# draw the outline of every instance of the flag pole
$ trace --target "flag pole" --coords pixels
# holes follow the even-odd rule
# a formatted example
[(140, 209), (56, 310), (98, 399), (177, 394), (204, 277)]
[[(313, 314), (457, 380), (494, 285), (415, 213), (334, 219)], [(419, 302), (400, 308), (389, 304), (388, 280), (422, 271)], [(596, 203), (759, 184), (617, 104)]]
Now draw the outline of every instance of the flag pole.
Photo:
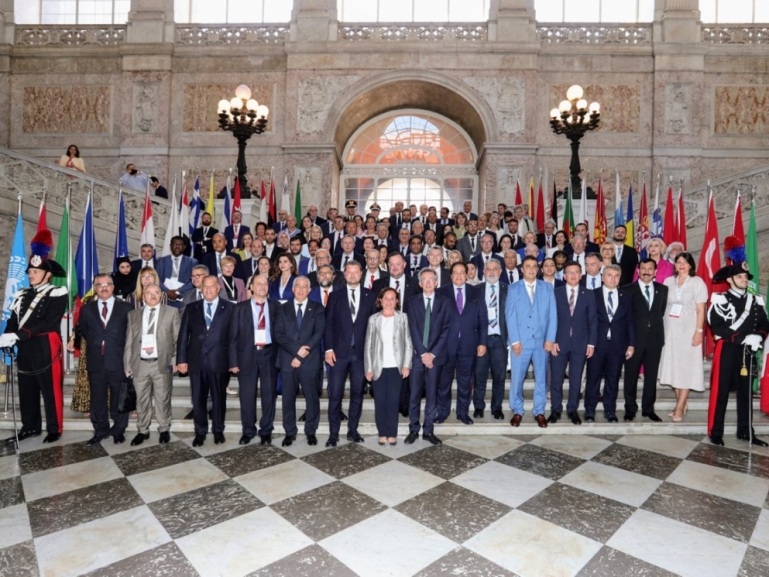
[[(66, 250), (66, 265), (67, 275), (66, 279), (67, 293), (66, 318), (66, 338), (69, 339), (72, 328), (72, 322), (71, 315), (72, 309), (71, 305), (72, 301), (71, 296), (72, 261), (70, 236), (69, 232), (70, 226), (67, 227)], [(65, 210), (70, 220), (71, 188), (71, 183), (67, 183), (67, 192), (65, 200)], [(67, 351), (65, 372), (69, 373), (72, 371), (73, 359), (74, 354)], [(58, 259), (60, 255), (56, 255)]]

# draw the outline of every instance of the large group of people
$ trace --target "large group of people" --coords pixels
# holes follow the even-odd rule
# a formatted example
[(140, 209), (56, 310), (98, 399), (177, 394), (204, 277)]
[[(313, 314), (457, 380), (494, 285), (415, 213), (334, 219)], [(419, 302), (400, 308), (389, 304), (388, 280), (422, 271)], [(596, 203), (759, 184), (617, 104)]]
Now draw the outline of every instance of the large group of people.
[[(130, 417), (118, 407), (122, 382), (132, 376), (137, 395), (135, 446), (149, 438), (151, 416), (156, 418), (161, 444), (170, 441), (172, 375), (189, 374), (196, 447), (204, 444), (210, 429), (216, 443), (224, 442), (226, 394), (240, 397), (241, 443), (271, 444), (279, 396), (282, 404), (283, 447), (295, 443), (300, 422), (308, 444), (317, 445), (323, 377), (327, 375), (329, 446), (336, 446), (345, 425), (347, 441), (364, 442), (358, 430), (365, 394), (373, 394), (379, 445), (396, 444), (399, 415), (409, 418), (408, 444), (420, 435), (431, 444), (441, 444), (434, 427), (452, 417), (467, 426), (484, 417), (489, 379), (491, 417), (506, 420), (503, 403), (508, 364), (510, 425), (519, 427), (525, 414), (524, 381), (533, 366), (533, 419), (542, 429), (561, 420), (567, 378), (566, 417), (574, 425), (596, 421), (600, 404), (605, 422), (619, 423), (618, 393), (623, 372), (624, 422), (638, 418), (638, 380), (643, 377), (640, 405), (641, 417), (660, 423), (655, 407), (658, 380), (676, 391), (676, 406), (669, 416), (675, 423), (685, 419), (689, 390), (705, 391), (702, 343), (706, 317), (718, 341), (708, 432), (714, 444), (723, 444), (723, 417), (730, 388), (738, 388), (738, 436), (758, 444), (747, 422), (749, 386), (740, 369), (763, 343), (769, 328), (763, 301), (745, 292), (750, 273), (740, 264), (718, 271), (730, 291), (715, 295), (707, 312), (708, 288), (696, 274), (694, 259), (677, 243), (669, 247), (653, 238), (643, 259), (626, 241), (626, 228), (619, 224), (601, 246), (590, 241), (586, 225), (579, 223), (573, 235), (559, 230), (551, 219), (539, 231), (525, 205), (478, 215), (468, 200), (454, 216), (447, 208), (394, 204), (386, 218), (374, 202), (364, 218), (351, 199), (341, 213), (332, 207), (322, 219), (313, 205), (300, 222), (281, 211), (275, 224), (258, 222), (251, 231), (237, 211), (225, 231), (215, 230), (207, 213), (191, 238), (173, 237), (167, 256), (156, 258), (153, 246), (143, 245), (137, 260), (119, 259), (114, 273), (95, 276), (93, 297), (82, 306), (69, 350), (81, 352), (75, 396), (79, 407), (87, 406), (94, 429), (91, 445), (110, 437), (122, 444)], [(35, 254), (28, 265), (31, 288), (19, 292), (1, 346), (18, 345), (23, 425), (18, 438), (41, 435), (40, 393), (45, 400), (48, 441), (57, 440), (62, 426), (58, 325), (67, 295), (49, 284), (62, 267)], [(304, 396), (305, 413), (297, 417), (297, 396)], [(46, 370), (31, 370), (53, 358)]]

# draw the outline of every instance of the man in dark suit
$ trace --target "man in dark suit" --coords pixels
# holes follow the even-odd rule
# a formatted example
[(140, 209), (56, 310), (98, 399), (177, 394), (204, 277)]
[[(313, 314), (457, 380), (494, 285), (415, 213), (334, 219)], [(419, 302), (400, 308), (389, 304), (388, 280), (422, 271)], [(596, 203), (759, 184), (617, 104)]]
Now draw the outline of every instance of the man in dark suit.
[(399, 231), (404, 229), (409, 231), (410, 234), (412, 223), (412, 213), (409, 208), (405, 208), (400, 214), (400, 218), (392, 219), (390, 225), (390, 236), (393, 240), (399, 238)]
[(644, 383), (642, 397), (642, 415), (657, 423), (663, 420), (654, 412), (657, 378), (662, 349), (665, 343), (664, 322), (669, 287), (654, 281), (656, 270), (656, 263), (651, 257), (641, 261), (639, 268), (639, 280), (622, 288), (633, 298), (636, 339), (635, 351), (632, 357), (626, 361), (624, 375), (625, 421), (632, 421), (637, 413), (637, 385), (641, 367), (644, 367)]
[[(81, 308), (78, 324), (78, 331), (81, 337), (86, 339), (86, 351), (88, 375), (90, 384), (91, 402), (90, 416), (94, 429), (94, 435), (86, 444), (91, 445), (97, 444), (107, 437), (112, 436), (116, 445), (125, 442), (124, 434), (128, 423), (129, 413), (117, 412), (120, 386), (125, 377), (123, 358), (128, 322), (128, 314), (132, 309), (131, 305), (113, 297), (114, 286), (110, 275), (99, 274), (94, 279), (95, 299)], [(114, 425), (110, 428), (109, 420), (111, 416)], [(109, 408), (107, 403), (108, 391), (110, 399)]]
[(491, 232), (483, 235), (480, 241), (481, 248), (481, 252), (471, 258), (470, 262), (476, 266), (477, 274), (477, 278), (483, 281), (485, 264), (492, 260), (497, 260), (500, 264), (500, 271), (501, 273), (501, 268), (504, 264), (504, 259), (497, 254), (493, 252), (495, 241), (495, 237)]
[(436, 282), (434, 270), (428, 268), (421, 270), (417, 277), (423, 294), (412, 296), (407, 302), (405, 310), (409, 320), (409, 329), (414, 351), (411, 372), (409, 378), (410, 386), (404, 388), (410, 392), (408, 400), (409, 434), (405, 440), (405, 444), (412, 444), (418, 437), (420, 426), (420, 411), (423, 392), (425, 396), (425, 415), (422, 427), (423, 438), (434, 445), (441, 444), (441, 440), (434, 434), (433, 425), (436, 411), (437, 391), (441, 368), (447, 360), (447, 344), (451, 319), (451, 300), (435, 292)]
[(429, 264), (427, 259), (423, 255), (423, 242), (421, 237), (417, 236), (412, 236), (409, 243), (410, 250), (406, 258), (407, 262), (406, 273), (409, 276), (416, 276), (420, 270)]
[(439, 221), (438, 221), (440, 225), (444, 226), (448, 225), (453, 227), (455, 224), (455, 220), (452, 218), (450, 218), (450, 212), (447, 206), (440, 209), (440, 217)]
[(635, 248), (625, 244), (627, 231), (625, 225), (618, 225), (614, 227), (613, 238), (613, 242), (615, 246), (615, 260), (622, 270), (620, 286), (624, 286), (633, 282), (633, 279), (639, 259), (638, 254)]
[(319, 226), (323, 231), (323, 228), (326, 223), (326, 219), (318, 216), (318, 205), (313, 204), (308, 207), (307, 216), (311, 219), (313, 226)]
[[(161, 288), (168, 297), (168, 304), (178, 309), (182, 307), (182, 299), (185, 293), (192, 289), (192, 285), (190, 281), (193, 267), (199, 264), (196, 260), (183, 254), (186, 247), (185, 239), (180, 236), (174, 236), (171, 240), (170, 246), (171, 254), (158, 259), (156, 268), (160, 281)], [(172, 288), (165, 284), (168, 280), (175, 281), (183, 285), (177, 288)]]
[(439, 247), (433, 247), (428, 252), (426, 256), (430, 267), (436, 274), (436, 289), (451, 283), (451, 278), (449, 270), (443, 265), (443, 250)]
[(584, 237), (585, 241), (585, 252), (589, 254), (593, 252), (599, 253), (600, 249), (599, 245), (589, 240), (590, 238), (587, 225), (584, 223), (577, 223), (575, 226), (575, 235), (579, 235)]
[(347, 262), (356, 261), (360, 264), (365, 267), (365, 258), (360, 254), (355, 251), (356, 245), (356, 241), (354, 237), (350, 235), (346, 235), (341, 242), (342, 251), (333, 256), (332, 260), (332, 264), (335, 270), (340, 271), (344, 269)]
[(240, 264), (241, 260), (239, 255), (228, 250), (225, 236), (219, 232), (213, 236), (212, 245), (213, 249), (204, 256), (201, 264), (207, 266), (211, 274), (217, 276), (221, 274), (221, 259), (225, 256), (232, 256), (237, 260), (236, 267)]
[(378, 296), (380, 290), (389, 284), (389, 273), (380, 268), (381, 257), (380, 252), (376, 249), (369, 249), (365, 255), (366, 261), (366, 268), (363, 272), (363, 278), (361, 282), (364, 287), (372, 291), (375, 296)]
[[(305, 275), (310, 281), (312, 288), (316, 288), (319, 284), (319, 272), (322, 267), (331, 265), (331, 257), (328, 251), (324, 249), (317, 249), (315, 256), (315, 271), (309, 273)], [(333, 267), (332, 269), (332, 282), (333, 280)]]
[(467, 221), (473, 220), (478, 221), (478, 215), (472, 212), (472, 202), (468, 200), (463, 203), (463, 211), (467, 217)]
[(467, 233), (458, 240), (457, 244), (457, 248), (461, 253), (465, 263), (470, 262), (473, 256), (481, 252), (480, 237), (478, 234), (478, 225), (477, 220), (468, 220), (466, 227)]
[(140, 258), (131, 261), (131, 266), (132, 274), (138, 276), (138, 275), (142, 268), (149, 267), (156, 268), (155, 249), (151, 244), (142, 244), (140, 248)]
[(633, 298), (626, 292), (618, 287), (622, 271), (618, 265), (609, 265), (604, 268), (603, 277), (603, 288), (592, 291), (595, 297), (598, 322), (598, 329), (595, 352), (587, 363), (585, 398), (585, 422), (594, 422), (601, 380), (604, 379), (603, 398), (605, 417), (608, 422), (618, 422), (616, 415), (616, 402), (618, 391), (618, 385), (623, 363), (633, 356), (636, 340)]
[(485, 396), (489, 373), (491, 370), (492, 382), (491, 411), (494, 419), (501, 420), (505, 418), (502, 409), (508, 352), (507, 341), (508, 336), (505, 312), (508, 285), (500, 281), (501, 267), (497, 260), (491, 258), (486, 267), (485, 281), (477, 286), (483, 296), (488, 314), (488, 342), (486, 354), (477, 358), (475, 372), (475, 384), (473, 397), (474, 413), (473, 418), (483, 418), (485, 406)]
[(276, 364), (278, 347), (274, 339), (274, 331), (279, 303), (267, 298), (269, 287), (267, 278), (261, 275), (252, 276), (252, 281), (250, 286), (252, 299), (236, 304), (228, 339), (232, 344), (229, 350), (230, 372), (238, 376), (242, 432), (239, 444), (247, 445), (257, 434), (256, 421), (257, 413), (256, 408), (257, 388), (260, 392), (262, 414), (258, 432), (262, 445), (271, 444), (276, 410), (277, 390), (277, 373)]
[(411, 237), (410, 233), (410, 229), (402, 228), (397, 230), (397, 235), (391, 240), (388, 251), (391, 253), (396, 251), (405, 257), (407, 257), (410, 251), (410, 241)]
[(394, 288), (398, 294), (399, 303), (405, 303), (413, 296), (421, 292), (421, 289), (417, 277), (411, 277), (406, 274), (406, 270), (407, 264), (405, 258), (399, 253), (391, 253), (388, 259), (389, 283), (389, 287)]
[(277, 233), (271, 228), (267, 228), (265, 231), (264, 255), (268, 257), (273, 265), (276, 263), (278, 258), (285, 250), (279, 247), (276, 242)]
[(309, 300), (310, 284), (308, 278), (299, 276), (294, 280), (293, 290), (294, 298), (280, 306), (276, 318), (275, 339), (279, 346), (277, 365), (282, 374), (283, 380), (282, 400), (283, 426), (286, 434), (281, 446), (290, 446), (296, 438), (297, 431), (296, 420), (296, 397), (300, 384), (306, 400), (305, 434), (309, 445), (317, 445), (316, 431), (319, 423), (320, 413), (318, 382), (321, 374), (322, 364), (321, 344), (325, 327), (325, 311), (323, 305)]
[(331, 242), (331, 253), (334, 255), (342, 251), (341, 241), (346, 234), (345, 229), (345, 219), (341, 216), (336, 216), (333, 222), (333, 231), (327, 235)]
[(230, 346), (229, 331), (232, 321), (235, 305), (219, 297), (219, 286), (217, 276), (210, 275), (203, 280), (202, 288), (203, 300), (196, 301), (185, 307), (177, 344), (177, 365), (179, 372), (189, 373), (193, 399), (193, 412), (195, 435), (192, 446), (197, 447), (204, 445), (209, 427), (207, 405), (207, 400), (210, 392), (212, 404), (212, 430), (216, 444), (225, 443), (224, 428), (226, 404), (226, 388), (229, 382), (229, 350)]
[(586, 244), (586, 237), (579, 235), (575, 235), (572, 240), (571, 243), (564, 248), (569, 260), (578, 263), (581, 268), (582, 274), (585, 274), (587, 270), (586, 265), (586, 259), (588, 254), (595, 254), (586, 252), (585, 248)]
[(448, 345), (448, 359), (442, 368), (438, 392), (437, 415), (436, 422), (443, 423), (450, 413), (452, 383), (456, 372), (457, 388), (456, 416), (458, 420), (467, 425), (474, 424), (468, 413), (476, 359), (486, 354), (488, 338), (488, 314), (483, 295), (477, 288), (467, 284), (467, 266), (463, 263), (455, 263), (451, 268), (452, 284), (439, 288), (438, 292), (449, 299), (452, 311)]
[(554, 293), (557, 312), (557, 330), (550, 361), (551, 371), (551, 413), (548, 423), (558, 423), (563, 409), (563, 384), (568, 365), (569, 377), (569, 396), (567, 404), (567, 413), (573, 424), (580, 425), (582, 422), (577, 412), (579, 404), (582, 375), (586, 361), (591, 358), (595, 350), (598, 326), (595, 298), (593, 292), (580, 285), (582, 273), (578, 263), (572, 261), (567, 263), (564, 269), (564, 280), (566, 284), (555, 288)]
[(196, 260), (201, 261), (204, 255), (212, 250), (212, 237), (220, 231), (211, 225), (212, 216), (205, 211), (201, 216), (201, 226), (194, 230), (192, 235), (193, 255)]
[(350, 392), (347, 440), (358, 443), (364, 442), (357, 429), (361, 417), (365, 383), (364, 360), (365, 341), (368, 319), (375, 311), (376, 294), (361, 286), (362, 268), (358, 262), (350, 261), (344, 268), (345, 284), (330, 295), (325, 311), (326, 319), (323, 343), (325, 350), (325, 362), (330, 367), (328, 387), (329, 402), (328, 413), (330, 435), (326, 444), (327, 447), (337, 446), (341, 423), (342, 405), (346, 380), (349, 374), (350, 384)]
[(554, 220), (550, 219), (544, 223), (543, 232), (537, 234), (537, 238), (536, 243), (539, 248), (546, 250), (555, 246), (554, 232), (555, 233), (556, 224)]

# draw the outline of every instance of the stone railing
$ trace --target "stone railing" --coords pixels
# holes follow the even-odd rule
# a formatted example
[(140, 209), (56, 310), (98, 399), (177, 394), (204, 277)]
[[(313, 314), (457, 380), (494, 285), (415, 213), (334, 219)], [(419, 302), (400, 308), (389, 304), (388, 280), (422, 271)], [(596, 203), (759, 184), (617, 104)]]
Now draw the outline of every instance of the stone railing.
[(703, 43), (718, 44), (733, 44), (742, 45), (746, 44), (757, 45), (765, 45), (769, 44), (769, 26), (762, 24), (741, 24), (739, 25), (717, 26), (703, 26), (701, 32), (701, 38)]
[(338, 31), (338, 40), (343, 41), (366, 42), (482, 42), (488, 40), (488, 23), (468, 23), (459, 24), (455, 23), (439, 24), (379, 24), (340, 24)]
[(82, 46), (93, 45), (98, 46), (115, 45), (125, 42), (126, 34), (126, 26), (98, 25), (50, 25), (28, 26), (20, 25), (15, 28), (15, 44), (19, 46)]
[(224, 26), (216, 25), (177, 25), (175, 31), (175, 44), (188, 45), (222, 45), (245, 44), (262, 44), (283, 45), (289, 33), (289, 24), (271, 25), (257, 25)]
[(537, 26), (537, 37), (543, 45), (554, 44), (613, 45), (652, 45), (652, 29), (651, 25), (627, 24), (608, 25), (592, 24), (546, 24)]

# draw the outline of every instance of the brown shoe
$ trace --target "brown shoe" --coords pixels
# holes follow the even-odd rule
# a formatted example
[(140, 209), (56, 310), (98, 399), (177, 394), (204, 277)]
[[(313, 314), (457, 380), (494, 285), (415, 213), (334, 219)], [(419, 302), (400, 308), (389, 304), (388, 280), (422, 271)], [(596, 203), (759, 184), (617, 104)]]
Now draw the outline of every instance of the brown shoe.
[(519, 427), (522, 419), (522, 415), (516, 414), (514, 414), (510, 421), (511, 426), (515, 427)]
[(543, 414), (540, 414), (535, 416), (535, 420), (540, 428), (546, 428), (548, 425), (547, 420)]

